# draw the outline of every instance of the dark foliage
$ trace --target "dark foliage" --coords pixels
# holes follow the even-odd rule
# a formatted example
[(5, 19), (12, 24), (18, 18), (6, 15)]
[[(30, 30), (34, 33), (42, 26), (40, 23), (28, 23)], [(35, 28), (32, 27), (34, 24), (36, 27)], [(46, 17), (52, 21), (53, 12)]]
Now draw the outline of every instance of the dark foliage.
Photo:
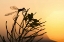
[[(46, 32), (43, 33), (41, 34), (38, 34), (40, 31), (43, 31), (45, 28), (41, 28), (42, 26), (41, 24), (45, 23), (47, 21), (43, 22), (42, 23), (39, 21), (40, 19), (39, 20), (32, 17), (34, 16), (34, 13), (28, 14), (27, 12), (29, 11), (30, 8), (29, 9), (25, 9), (26, 8), (18, 9), (18, 11), (16, 17), (13, 19), (14, 20), (14, 22), (12, 27), (11, 33), (8, 31), (7, 21), (6, 21), (6, 32), (7, 32), (7, 38), (8, 38), (9, 42), (33, 42), (36, 37), (44, 35)], [(20, 24), (17, 21), (19, 16), (19, 12), (21, 12), (22, 11), (23, 19)], [(5, 38), (4, 38), (5, 37), (0, 35), (0, 37), (2, 39), (3, 42), (6, 42)], [(15, 27), (17, 23), (18, 26), (19, 26), (19, 31), (18, 32), (16, 31), (16, 27)], [(29, 32), (34, 32), (34, 33), (27, 36), (27, 34), (29, 34)], [(36, 41), (36, 42), (39, 42), (42, 38)], [(4, 16), (6, 16), (10, 15), (10, 14)], [(37, 32), (34, 32), (34, 30)], [(21, 33), (21, 31), (23, 32)], [(26, 23), (24, 24), (24, 23)], [(24, 26), (26, 26), (24, 27)], [(16, 36), (16, 35), (18, 35)], [(17, 8), (16, 8), (17, 9)], [(44, 26), (44, 25), (43, 25)], [(22, 29), (22, 30), (21, 30)]]

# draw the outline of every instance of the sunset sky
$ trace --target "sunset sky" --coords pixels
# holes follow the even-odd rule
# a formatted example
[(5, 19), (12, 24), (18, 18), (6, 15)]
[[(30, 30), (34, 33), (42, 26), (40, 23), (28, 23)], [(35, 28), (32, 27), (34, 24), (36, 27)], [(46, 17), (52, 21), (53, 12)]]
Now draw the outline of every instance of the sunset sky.
[[(42, 18), (41, 22), (42, 21), (43, 22), (44, 21), (48, 21), (45, 23), (46, 27), (45, 25), (46, 30), (44, 31), (47, 31), (47, 34), (50, 39), (57, 40), (64, 40), (64, 0), (0, 0), (0, 34), (5, 34), (5, 30), (6, 32), (5, 27), (5, 21), (7, 20), (9, 24), (8, 25), (9, 27), (13, 26), (11, 25), (12, 23), (12, 19), (13, 15), (11, 16), (5, 17), (4, 15), (11, 12), (15, 11), (17, 10), (14, 10), (10, 9), (10, 6), (15, 6), (19, 8), (21, 8), (25, 7), (26, 9), (30, 8), (30, 9), (29, 13), (33, 12), (33, 13), (37, 12), (37, 15), (36, 13), (35, 18), (40, 19), (38, 18)], [(8, 28), (9, 30), (12, 28)], [(20, 21), (20, 20), (19, 19), (19, 21)]]

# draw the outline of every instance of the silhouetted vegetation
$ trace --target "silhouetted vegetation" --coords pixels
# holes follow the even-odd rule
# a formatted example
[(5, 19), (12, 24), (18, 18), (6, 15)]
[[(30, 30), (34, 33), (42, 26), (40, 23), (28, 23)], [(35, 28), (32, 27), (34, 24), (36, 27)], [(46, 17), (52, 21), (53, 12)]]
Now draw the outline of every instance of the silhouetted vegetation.
[[(28, 14), (28, 12), (30, 8), (29, 9), (25, 9), (26, 8), (18, 9), (17, 13), (15, 17), (13, 20), (14, 20), (14, 22), (12, 27), (11, 33), (8, 31), (7, 21), (6, 21), (6, 32), (7, 32), (7, 38), (9, 40), (9, 42), (33, 42), (36, 37), (44, 35), (46, 32), (42, 33), (42, 34), (39, 34), (39, 32), (43, 31), (45, 28), (43, 28), (43, 26), (45, 26), (45, 25), (41, 25), (46, 22), (46, 21), (45, 22), (40, 22), (40, 20), (41, 18), (39, 20), (34, 18), (33, 17), (36, 13), (35, 14), (33, 13)], [(22, 12), (23, 18), (20, 24), (17, 21), (19, 16), (19, 12)], [(6, 42), (6, 41), (4, 37), (5, 37), (0, 35), (0, 37), (2, 39), (3, 42)], [(16, 24), (19, 26), (19, 31), (17, 32), (17, 30), (16, 30)], [(35, 42), (39, 42), (43, 37)], [(5, 16), (11, 15), (11, 13), (10, 14), (6, 14)], [(32, 34), (29, 35), (29, 32), (31, 32)], [(15, 9), (17, 9), (16, 7)], [(11, 12), (14, 13), (14, 12)], [(34, 31), (34, 30), (36, 30)], [(15, 12), (16, 12), (16, 11)], [(42, 28), (41, 28), (42, 27)], [(32, 33), (33, 32), (33, 33)]]

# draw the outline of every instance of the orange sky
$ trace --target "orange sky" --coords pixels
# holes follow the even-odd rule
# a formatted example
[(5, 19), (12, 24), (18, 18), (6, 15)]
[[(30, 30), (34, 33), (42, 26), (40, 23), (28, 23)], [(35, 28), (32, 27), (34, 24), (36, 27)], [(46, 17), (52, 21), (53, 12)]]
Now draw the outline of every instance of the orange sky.
[[(34, 13), (37, 12), (36, 16), (35, 16), (35, 18), (38, 18), (38, 19), (42, 17), (42, 20), (41, 21), (45, 21), (46, 19), (47, 23), (46, 23), (46, 30), (45, 31), (49, 32), (47, 33), (48, 36), (54, 40), (60, 40), (60, 39), (62, 40), (62, 39), (64, 39), (64, 36), (63, 36), (64, 35), (64, 26), (63, 26), (64, 24), (63, 24), (64, 23), (64, 19), (63, 18), (64, 18), (64, 0), (0, 0), (0, 27), (1, 29), (0, 30), (1, 32), (0, 33), (4, 34), (5, 31), (5, 28), (4, 27), (5, 27), (5, 21), (8, 20), (8, 23), (9, 23), (9, 27), (12, 27), (10, 25), (13, 23), (10, 23), (10, 20), (12, 22), (12, 18), (13, 16), (8, 16), (8, 17), (3, 16), (7, 13), (12, 12), (16, 10), (12, 10), (10, 9), (10, 6), (17, 6), (19, 8), (25, 7), (25, 8), (30, 8), (30, 11), (29, 12), (32, 12)], [(59, 21), (59, 20), (61, 20)], [(2, 32), (2, 31), (4, 31)], [(20, 21), (20, 20), (19, 20)], [(10, 29), (10, 28), (9, 29)]]

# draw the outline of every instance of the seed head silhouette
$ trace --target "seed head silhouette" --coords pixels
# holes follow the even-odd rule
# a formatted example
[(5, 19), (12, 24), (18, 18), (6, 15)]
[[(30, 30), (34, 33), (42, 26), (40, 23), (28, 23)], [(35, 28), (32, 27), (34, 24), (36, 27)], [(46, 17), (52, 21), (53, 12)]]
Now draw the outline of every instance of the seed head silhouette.
[(29, 14), (28, 15), (29, 20), (30, 22), (33, 18), (33, 13)]

